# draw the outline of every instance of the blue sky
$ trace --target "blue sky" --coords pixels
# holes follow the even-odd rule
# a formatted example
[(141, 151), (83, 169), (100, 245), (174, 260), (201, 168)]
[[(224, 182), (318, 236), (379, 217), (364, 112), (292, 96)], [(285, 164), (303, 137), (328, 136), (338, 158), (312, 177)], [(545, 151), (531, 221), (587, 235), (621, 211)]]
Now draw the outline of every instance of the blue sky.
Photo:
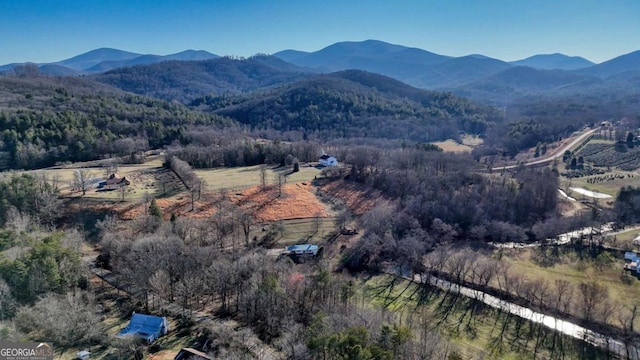
[(29, 61), (48, 62), (60, 60), (100, 47), (110, 47), (141, 53), (167, 54), (189, 49), (202, 49), (221, 55), (249, 56), (258, 53), (271, 53), (286, 49), (314, 51), (336, 42), (375, 39), (424, 49), (445, 55), (457, 56), (478, 53), (505, 60), (515, 60), (536, 54), (557, 52), (584, 57), (599, 62), (640, 49), (640, 1), (636, 0), (398, 0), (297, 0), (174, 0), (0, 0), (0, 64)]

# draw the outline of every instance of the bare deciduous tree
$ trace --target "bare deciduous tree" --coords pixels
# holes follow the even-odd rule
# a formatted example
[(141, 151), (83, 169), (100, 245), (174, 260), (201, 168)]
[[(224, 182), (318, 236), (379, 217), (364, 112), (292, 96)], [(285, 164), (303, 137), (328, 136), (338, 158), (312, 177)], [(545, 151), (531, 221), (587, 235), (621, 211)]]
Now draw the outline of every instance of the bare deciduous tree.
[(91, 187), (92, 182), (94, 175), (90, 170), (82, 168), (83, 169), (76, 169), (74, 172), (74, 176), (72, 182), (72, 187), (78, 191), (82, 191), (82, 195), (85, 195), (87, 190)]
[(263, 191), (266, 190), (267, 184), (267, 178), (266, 169), (266, 165), (262, 165), (260, 168), (260, 181), (261, 187)]
[(580, 283), (578, 286), (578, 290), (580, 294), (580, 309), (584, 320), (589, 321), (594, 320), (594, 316), (596, 315), (598, 304), (605, 302), (608, 297), (608, 293), (607, 288), (594, 281), (586, 283)]
[(75, 295), (69, 294), (64, 295), (52, 294), (46, 296), (40, 300), (32, 307), (24, 308), (20, 310), (16, 318), (16, 326), (25, 333), (40, 336), (65, 346), (82, 345), (101, 339), (104, 335), (100, 318), (97, 314), (95, 306), (88, 293), (78, 291)]

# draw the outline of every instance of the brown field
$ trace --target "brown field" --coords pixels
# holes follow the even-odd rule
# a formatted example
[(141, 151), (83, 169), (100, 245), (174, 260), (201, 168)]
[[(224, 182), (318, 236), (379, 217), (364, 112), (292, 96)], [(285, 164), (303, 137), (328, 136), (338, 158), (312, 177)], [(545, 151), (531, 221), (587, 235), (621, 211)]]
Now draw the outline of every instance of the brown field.
[[(283, 184), (281, 196), (276, 186), (270, 186), (264, 191), (258, 186), (235, 191), (223, 191), (224, 195), (237, 205), (252, 212), (259, 222), (268, 222), (286, 219), (312, 218), (317, 217), (323, 218), (328, 217), (330, 213), (326, 206), (314, 195), (315, 187), (305, 182)], [(191, 210), (191, 199), (188, 192), (184, 191), (175, 195), (155, 199), (158, 205), (162, 210), (167, 221), (173, 213), (179, 216), (202, 219), (211, 217), (215, 213), (220, 193), (212, 194), (203, 194), (200, 200), (194, 201), (194, 211)], [(132, 220), (146, 214), (148, 204), (140, 199), (135, 202), (127, 202), (112, 204), (104, 204), (118, 214), (122, 220)]]
[(377, 204), (381, 202), (387, 203), (388, 202), (379, 192), (355, 183), (343, 181), (332, 181), (321, 186), (322, 190), (327, 192), (343, 201), (348, 208), (356, 215), (361, 215), (372, 208)]
[(432, 144), (436, 145), (441, 148), (446, 152), (461, 153), (466, 153), (471, 152), (472, 148), (471, 146), (465, 144), (461, 144), (451, 139), (445, 140), (447, 141), (433, 142)]
[(315, 187), (307, 183), (303, 182), (301, 183), (287, 183), (282, 185), (282, 195), (280, 195), (277, 186), (272, 186), (263, 191), (260, 187), (256, 186), (237, 192), (229, 194), (229, 198), (240, 207), (251, 210), (259, 221), (267, 222), (285, 219), (294, 219), (319, 217), (323, 218), (329, 216), (329, 212), (326, 206), (314, 195)]
[(481, 145), (483, 143), (483, 139), (476, 135), (468, 135), (468, 134), (462, 136), (462, 144), (467, 145), (473, 147)]

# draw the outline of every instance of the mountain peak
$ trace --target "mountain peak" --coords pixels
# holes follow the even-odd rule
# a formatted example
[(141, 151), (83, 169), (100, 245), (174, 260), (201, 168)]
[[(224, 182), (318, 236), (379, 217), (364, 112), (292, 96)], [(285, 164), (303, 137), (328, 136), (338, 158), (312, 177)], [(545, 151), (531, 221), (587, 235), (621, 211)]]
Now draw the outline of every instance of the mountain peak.
[(60, 61), (55, 64), (64, 66), (75, 70), (82, 71), (106, 61), (117, 61), (130, 60), (141, 55), (141, 54), (110, 48), (98, 48), (70, 58)]
[(521, 66), (528, 66), (536, 69), (545, 70), (552, 70), (556, 69), (561, 70), (575, 70), (588, 67), (594, 65), (594, 63), (584, 58), (577, 56), (570, 56), (559, 53), (553, 53), (551, 54), (542, 54), (536, 55), (523, 59), (511, 62), (512, 65)]

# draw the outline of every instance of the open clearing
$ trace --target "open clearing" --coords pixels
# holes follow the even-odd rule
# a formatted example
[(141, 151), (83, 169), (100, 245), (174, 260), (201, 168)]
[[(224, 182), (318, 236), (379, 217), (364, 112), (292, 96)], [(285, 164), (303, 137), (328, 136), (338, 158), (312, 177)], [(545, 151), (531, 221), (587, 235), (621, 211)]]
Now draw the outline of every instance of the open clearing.
[[(207, 191), (212, 192), (222, 190), (240, 189), (255, 186), (261, 184), (260, 165), (244, 167), (216, 169), (198, 169), (194, 170), (196, 175), (207, 183)], [(272, 184), (277, 183), (276, 177), (280, 174), (286, 174), (286, 183), (307, 182), (311, 181), (316, 177), (320, 175), (320, 170), (314, 167), (300, 165), (300, 172), (291, 173), (291, 167), (281, 168), (266, 167), (266, 180), (267, 184)]]
[[(159, 157), (155, 157), (143, 164), (119, 165), (117, 171), (118, 176), (127, 178), (132, 184), (125, 187), (125, 201), (140, 199), (147, 194), (158, 197), (183, 191), (184, 187), (177, 177), (170, 171), (162, 167), (162, 161)], [(34, 175), (43, 174), (52, 179), (58, 179), (61, 197), (71, 197), (82, 196), (81, 191), (72, 191), (72, 180), (77, 169), (84, 169), (90, 171), (90, 177), (99, 181), (105, 179), (108, 175), (103, 167), (97, 166), (93, 162), (85, 164), (80, 163), (67, 165), (63, 167), (55, 167), (22, 172), (14, 172), (18, 174), (23, 173)], [(91, 199), (119, 200), (123, 197), (119, 190), (104, 191), (92, 188), (87, 190), (85, 197)], [(10, 176), (13, 172), (6, 172), (3, 176)], [(93, 165), (93, 167), (83, 167), (83, 165)]]
[[(249, 211), (255, 217), (257, 221), (262, 223), (280, 220), (318, 217), (323, 218), (330, 216), (331, 212), (315, 195), (315, 186), (305, 182), (282, 184), (282, 193), (280, 194), (277, 186), (270, 186), (264, 190), (259, 186), (252, 187), (234, 191), (224, 191), (224, 195), (234, 204)], [(157, 198), (156, 202), (163, 212), (165, 220), (169, 219), (172, 213), (181, 216), (199, 219), (209, 218), (214, 215), (219, 201), (219, 193), (211, 194), (212, 193), (203, 194), (199, 200), (194, 201), (194, 210), (191, 210), (191, 199), (187, 190), (172, 196)], [(132, 220), (146, 214), (148, 205), (144, 201), (104, 204), (110, 207), (124, 220)]]
[[(552, 287), (555, 280), (565, 280), (576, 286), (581, 283), (587, 283), (594, 280), (608, 289), (610, 299), (618, 302), (622, 305), (632, 308), (640, 297), (640, 280), (631, 276), (628, 283), (623, 282), (622, 278), (624, 262), (623, 258), (614, 258), (613, 262), (607, 266), (597, 267), (594, 261), (590, 258), (585, 248), (582, 259), (575, 250), (567, 248), (559, 248), (559, 256), (554, 256), (541, 252), (542, 248), (538, 249), (518, 249), (503, 251), (503, 258), (510, 264), (510, 274), (519, 274), (528, 280), (540, 280), (547, 281)], [(580, 299), (576, 288), (573, 298), (574, 306), (578, 306)], [(640, 319), (635, 319), (635, 325), (640, 327)], [(491, 285), (497, 287), (497, 282)], [(613, 323), (617, 319), (611, 319)]]
[(574, 187), (570, 187), (569, 189), (574, 192), (585, 196), (597, 199), (609, 199), (613, 197), (611, 195), (603, 193), (591, 191), (583, 188)]
[(446, 152), (461, 153), (466, 153), (470, 152), (473, 148), (468, 145), (459, 143), (451, 139), (445, 140), (447, 141), (434, 142), (431, 144), (438, 146)]
[[(362, 284), (364, 299), (375, 305), (402, 312), (407, 319), (407, 323), (413, 323), (415, 327), (420, 325), (416, 315), (428, 318), (429, 329), (438, 331), (443, 337), (450, 341), (448, 348), (459, 355), (461, 359), (526, 359), (545, 357), (550, 358), (549, 350), (543, 348), (551, 344), (554, 332), (541, 327), (545, 345), (540, 344), (537, 357), (532, 357), (536, 343), (536, 330), (527, 325), (526, 321), (516, 316), (506, 314), (479, 303), (475, 303), (467, 298), (448, 294), (430, 287), (422, 287), (406, 280), (387, 275), (379, 275), (365, 280)], [(567, 353), (567, 358), (576, 358), (568, 355), (575, 351), (574, 345), (580, 342), (559, 335), (553, 342), (557, 346), (557, 342), (562, 341), (563, 352)]]
[[(327, 236), (335, 233), (338, 227), (335, 222), (335, 218), (327, 218), (294, 219), (282, 221), (283, 229), (283, 233), (279, 234), (275, 241), (271, 246), (273, 248), (282, 248), (291, 245), (304, 243), (317, 244), (322, 242)], [(255, 235), (259, 236), (263, 229), (258, 229)]]
[(329, 216), (329, 211), (326, 206), (314, 195), (315, 187), (305, 182), (298, 183), (287, 183), (282, 185), (282, 195), (276, 186), (271, 186), (264, 190), (257, 186), (251, 187), (238, 192), (229, 194), (231, 201), (243, 208), (250, 210), (259, 221), (267, 222), (285, 219), (312, 218), (317, 217), (323, 218)]
[[(630, 172), (617, 170), (601, 175), (585, 176), (585, 177), (569, 179), (562, 177), (562, 185), (566, 187), (578, 187), (592, 191), (607, 194), (615, 197), (621, 188), (627, 186), (640, 186), (640, 174), (636, 172)], [(595, 179), (603, 179), (607, 176), (613, 176), (613, 179), (603, 180), (596, 182)]]
[(366, 187), (360, 184), (340, 180), (335, 181), (331, 181), (321, 185), (320, 189), (341, 200), (355, 215), (361, 215), (375, 206), (378, 205), (388, 204), (387, 200), (383, 198), (379, 191)]
[(444, 141), (432, 142), (432, 144), (436, 145), (441, 148), (446, 152), (461, 153), (466, 153), (470, 152), (473, 148), (482, 144), (483, 143), (483, 139), (476, 135), (464, 134), (461, 139), (461, 143), (452, 139), (448, 139)]

